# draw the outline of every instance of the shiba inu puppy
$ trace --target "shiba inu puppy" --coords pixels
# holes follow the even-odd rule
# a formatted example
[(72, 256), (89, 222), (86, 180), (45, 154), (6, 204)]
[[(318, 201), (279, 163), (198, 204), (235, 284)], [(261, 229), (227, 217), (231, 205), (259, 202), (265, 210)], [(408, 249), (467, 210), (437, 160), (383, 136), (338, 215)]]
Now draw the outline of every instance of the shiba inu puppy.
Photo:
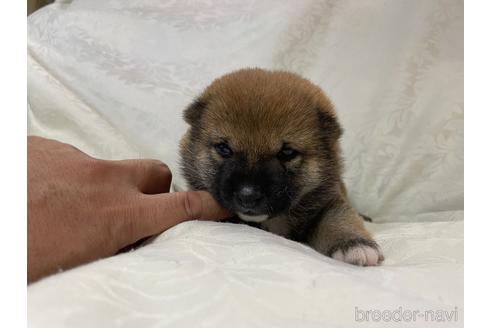
[(214, 81), (184, 112), (184, 119), (190, 126), (181, 143), (182, 168), (186, 179), (192, 189), (209, 191), (220, 204), (243, 220), (271, 232), (309, 245), (319, 252), (336, 259), (356, 265), (369, 266), (377, 265), (384, 259), (379, 247), (364, 226), (363, 220), (357, 211), (349, 203), (341, 176), (342, 166), (339, 141), (342, 131), (332, 104), (320, 88), (298, 75), (287, 72), (256, 69), (244, 69), (226, 75)]

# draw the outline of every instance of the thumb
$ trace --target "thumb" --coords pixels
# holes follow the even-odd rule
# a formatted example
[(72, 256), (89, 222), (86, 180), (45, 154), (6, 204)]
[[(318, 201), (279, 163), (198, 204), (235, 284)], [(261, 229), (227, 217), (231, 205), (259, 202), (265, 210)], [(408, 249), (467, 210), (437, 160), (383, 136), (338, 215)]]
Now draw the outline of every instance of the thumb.
[(140, 203), (140, 217), (136, 217), (132, 218), (135, 224), (132, 224), (136, 240), (152, 235), (157, 234), (179, 223), (189, 220), (217, 220), (226, 218), (231, 215), (218, 204), (208, 192), (202, 191), (192, 191), (188, 192), (178, 192), (148, 195), (142, 195), (143, 198)]

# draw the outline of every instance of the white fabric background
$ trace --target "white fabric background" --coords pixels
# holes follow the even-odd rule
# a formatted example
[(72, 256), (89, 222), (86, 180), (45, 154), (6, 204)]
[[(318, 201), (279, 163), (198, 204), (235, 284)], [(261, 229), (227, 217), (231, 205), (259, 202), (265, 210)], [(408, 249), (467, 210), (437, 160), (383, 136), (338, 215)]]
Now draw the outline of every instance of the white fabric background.
[[(315, 1), (237, 1), (161, 1), (155, 0), (109, 1), (81, 0), (50, 5), (28, 18), (28, 132), (69, 142), (96, 157), (111, 159), (135, 157), (153, 157), (168, 163), (175, 173), (175, 184), (184, 186), (177, 164), (177, 146), (186, 127), (181, 118), (182, 109), (213, 79), (234, 69), (251, 66), (296, 71), (321, 86), (333, 100), (345, 130), (342, 144), (346, 162), (346, 178), (350, 197), (359, 209), (380, 223), (370, 225), (387, 258), (384, 266), (376, 268), (355, 268), (327, 259), (302, 246), (256, 229), (219, 223), (185, 223), (165, 233), (147, 247), (57, 275), (28, 287), (29, 321), (31, 326), (195, 326), (228, 327), (232, 321), (238, 326), (290, 327), (347, 326), (354, 325), (354, 307), (369, 309), (395, 309), (402, 305), (416, 310), (461, 308), (459, 326), (462, 319), (463, 207), (463, 1)], [(410, 323), (422, 328), (424, 322)]]

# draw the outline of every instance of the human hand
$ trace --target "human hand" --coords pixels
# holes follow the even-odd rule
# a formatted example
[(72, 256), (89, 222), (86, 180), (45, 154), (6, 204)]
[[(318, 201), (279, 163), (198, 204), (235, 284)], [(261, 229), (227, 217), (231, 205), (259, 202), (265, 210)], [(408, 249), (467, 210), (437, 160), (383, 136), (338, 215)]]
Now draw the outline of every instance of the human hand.
[(28, 137), (28, 282), (32, 282), (50, 274), (98, 259), (113, 255), (119, 250), (145, 237), (157, 234), (181, 222), (194, 219), (207, 220), (221, 219), (229, 216), (227, 212), (218, 205), (209, 193), (201, 191), (169, 193), (171, 181), (171, 173), (166, 165), (156, 160), (131, 160), (113, 161), (99, 160), (91, 157), (72, 146), (57, 141), (36, 137)]

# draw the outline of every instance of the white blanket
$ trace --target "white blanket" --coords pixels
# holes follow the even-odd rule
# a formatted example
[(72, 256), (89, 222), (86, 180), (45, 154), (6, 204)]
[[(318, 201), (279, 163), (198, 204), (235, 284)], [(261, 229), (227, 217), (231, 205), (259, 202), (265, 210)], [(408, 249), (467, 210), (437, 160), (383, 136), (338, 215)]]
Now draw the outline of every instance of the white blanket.
[[(30, 327), (168, 326), (179, 327), (312, 327), (370, 325), (378, 326), (462, 326), (463, 312), (463, 5), (461, 1), (335, 1), (317, 0), (295, 1), (253, 1), (249, 0), (185, 1), (141, 0), (115, 1), (78, 0), (58, 2), (33, 14), (28, 20), (28, 132), (69, 142), (95, 157), (111, 159), (137, 157), (159, 158), (172, 168), (176, 186), (185, 187), (178, 167), (177, 144), (186, 127), (181, 118), (182, 109), (214, 78), (234, 69), (251, 66), (296, 71), (321, 86), (334, 101), (345, 131), (343, 139), (349, 195), (360, 211), (373, 217), (376, 223), (369, 225), (383, 249), (387, 261), (379, 268), (360, 268), (333, 261), (301, 245), (247, 226), (210, 222), (186, 222), (164, 233), (148, 246), (44, 279), (28, 287), (28, 313)], [(390, 317), (377, 317), (387, 309)], [(420, 311), (404, 317), (405, 311)]]

